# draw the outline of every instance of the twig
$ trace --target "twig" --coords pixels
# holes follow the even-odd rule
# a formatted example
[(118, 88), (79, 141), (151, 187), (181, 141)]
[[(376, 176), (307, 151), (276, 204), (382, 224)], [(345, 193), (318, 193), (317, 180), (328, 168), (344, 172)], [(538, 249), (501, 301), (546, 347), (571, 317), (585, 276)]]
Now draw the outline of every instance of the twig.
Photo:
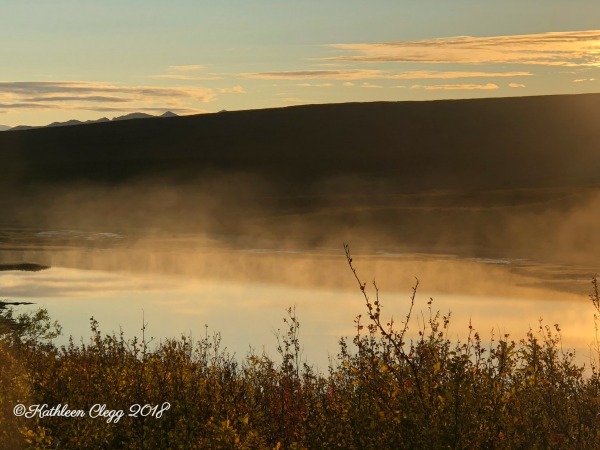
[(371, 305), (370, 300), (366, 291), (366, 284), (361, 281), (352, 263), (353, 261), (348, 244), (343, 243), (344, 248), (347, 261), (352, 272), (356, 280), (362, 293), (369, 311), (369, 317), (380, 331), (382, 335), (390, 342), (395, 349), (397, 353), (409, 366), (413, 375), (415, 383), (422, 407), (427, 414), (423, 392), (417, 368), (415, 364), (405, 352), (402, 346), (404, 343), (403, 338), (405, 333), (408, 328), (408, 323), (410, 319), (419, 282), (415, 276), (416, 282), (411, 297), (411, 305), (406, 320), (403, 331), (399, 334), (393, 332), (391, 322), (389, 331), (386, 331), (383, 327), (380, 320), (380, 314), (381, 306), (379, 302), (378, 288), (375, 281), (372, 281), (376, 291), (375, 310), (373, 314), (373, 305)]

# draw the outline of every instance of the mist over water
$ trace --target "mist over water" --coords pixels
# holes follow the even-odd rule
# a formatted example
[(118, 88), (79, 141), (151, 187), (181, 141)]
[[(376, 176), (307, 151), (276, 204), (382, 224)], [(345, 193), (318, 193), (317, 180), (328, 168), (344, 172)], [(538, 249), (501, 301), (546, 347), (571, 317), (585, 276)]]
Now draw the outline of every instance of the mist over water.
[(249, 172), (227, 173), (212, 172), (194, 182), (147, 178), (113, 185), (78, 182), (60, 186), (31, 186), (13, 197), (1, 200), (6, 214), (0, 224), (0, 263), (28, 262), (49, 265), (52, 269), (38, 273), (0, 272), (0, 297), (13, 300), (28, 299), (48, 309), (51, 315), (63, 323), (66, 335), (87, 336), (88, 318), (94, 315), (108, 333), (121, 327), (131, 335), (139, 333), (143, 313), (151, 334), (159, 338), (206, 332), (204, 326), (223, 333), (225, 343), (240, 356), (245, 354), (249, 345), (272, 352), (276, 346), (272, 331), (282, 327), (286, 308), (295, 305), (301, 322), (306, 358), (324, 368), (329, 354), (335, 355), (339, 336), (353, 336), (353, 319), (364, 310), (360, 293), (345, 260), (341, 243), (349, 243), (362, 279), (368, 283), (376, 279), (386, 312), (397, 318), (404, 317), (411, 288), (418, 277), (420, 283), (417, 308), (425, 309), (430, 296), (443, 315), (452, 310), (454, 335), (464, 340), (469, 318), (484, 337), (493, 329), (520, 337), (543, 316), (546, 324), (561, 323), (566, 346), (576, 347), (584, 354), (593, 337), (592, 308), (587, 298), (596, 269), (600, 238), (596, 230), (600, 200), (600, 189), (592, 186), (518, 189), (406, 191), (392, 180), (374, 180), (367, 177), (343, 176), (322, 180), (296, 189)]
[[(515, 188), (479, 190), (438, 189), (406, 191), (390, 180), (375, 180), (358, 177), (336, 178), (294, 187), (269, 180), (252, 173), (206, 173), (195, 183), (151, 178), (113, 185), (84, 183), (36, 186), (2, 199), (1, 206), (5, 213), (0, 221), (3, 229), (66, 230), (86, 230), (126, 235), (129, 240), (161, 239), (179, 235), (193, 235), (225, 248), (268, 246), (279, 249), (336, 248), (344, 241), (368, 250), (405, 250), (476, 257), (508, 257), (560, 263), (594, 264), (596, 250), (600, 249), (600, 238), (595, 231), (600, 203), (600, 186), (572, 186), (549, 188)], [(61, 242), (69, 244), (69, 236), (65, 234)]]

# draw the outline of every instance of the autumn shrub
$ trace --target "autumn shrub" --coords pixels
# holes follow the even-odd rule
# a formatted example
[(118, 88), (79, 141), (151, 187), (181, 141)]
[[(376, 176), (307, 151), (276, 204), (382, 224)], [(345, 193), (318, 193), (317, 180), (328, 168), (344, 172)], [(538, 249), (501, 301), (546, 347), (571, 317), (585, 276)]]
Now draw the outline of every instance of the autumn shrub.
[[(398, 323), (386, 317), (376, 283), (368, 287), (360, 278), (347, 246), (345, 256), (365, 305), (365, 313), (356, 317), (354, 338), (340, 338), (338, 353), (325, 374), (317, 371), (302, 358), (299, 320), (291, 307), (283, 321), (287, 328), (276, 338), (277, 359), (250, 351), (242, 360), (233, 357), (222, 344), (220, 335), (207, 333), (198, 341), (186, 336), (155, 342), (147, 338), (144, 324), (141, 337), (127, 338), (122, 333), (103, 334), (94, 318), (90, 321), (91, 337), (87, 340), (58, 347), (51, 342), (60, 330), (44, 310), (15, 316), (10, 308), (0, 312), (0, 449), (48, 448), (83, 449), (294, 449), (341, 448), (345, 449), (542, 448), (600, 448), (600, 394), (598, 346), (596, 341), (596, 360), (587, 368), (576, 364), (573, 352), (561, 350), (560, 328), (542, 323), (518, 342), (503, 334), (486, 345), (472, 325), (464, 342), (449, 340), (450, 313), (444, 317), (435, 310), (432, 298), (424, 304), (423, 322), (415, 324), (418, 282), (414, 286), (406, 316)], [(69, 409), (89, 410), (95, 403), (126, 412), (117, 421), (104, 418), (16, 417), (12, 409), (19, 404), (68, 405)], [(130, 417), (130, 405), (155, 405), (154, 415)], [(600, 316), (600, 301), (595, 281), (591, 301)]]

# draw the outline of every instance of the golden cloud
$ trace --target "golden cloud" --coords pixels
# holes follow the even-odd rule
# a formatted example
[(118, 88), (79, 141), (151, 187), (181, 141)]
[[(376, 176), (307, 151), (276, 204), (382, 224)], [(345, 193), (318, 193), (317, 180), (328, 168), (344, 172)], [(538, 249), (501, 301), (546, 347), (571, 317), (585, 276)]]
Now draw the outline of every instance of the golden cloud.
[(350, 52), (355, 54), (337, 56), (323, 59), (335, 61), (370, 62), (403, 62), (480, 64), (503, 63), (557, 66), (591, 66), (600, 67), (600, 30), (590, 30), (588, 31), (562, 32), (553, 32), (537, 34), (481, 37), (462, 36), (415, 41), (345, 44), (333, 44), (329, 47)]
[(360, 87), (365, 88), (382, 88), (384, 87), (380, 85), (376, 85), (368, 82), (363, 82), (360, 86)]
[(197, 65), (173, 65), (168, 67), (169, 71), (176, 72), (194, 72), (203, 71), (205, 68), (205, 66), (200, 64), (195, 64)]
[(149, 78), (158, 79), (162, 79), (184, 81), (198, 81), (217, 80), (221, 80), (225, 78), (223, 76), (215, 75), (205, 75), (199, 76), (179, 74), (164, 74), (160, 75), (155, 75), (149, 76)]
[(331, 83), (298, 83), (300, 84), (296, 84), (296, 86), (303, 87), (317, 87), (321, 88), (332, 87), (335, 85)]
[(173, 65), (168, 67), (166, 74), (148, 76), (150, 77), (148, 78), (190, 81), (219, 80), (223, 79), (222, 76), (215, 74), (199, 74), (205, 70), (205, 66), (200, 64), (194, 65)]
[(283, 80), (312, 79), (321, 79), (319, 78), (342, 80), (350, 80), (374, 78), (379, 77), (381, 71), (377, 70), (306, 70), (302, 71), (286, 71), (274, 72), (244, 73), (240, 75), (245, 78), (267, 80)]
[(422, 71), (396, 72), (368, 69), (345, 69), (343, 70), (315, 70), (245, 73), (240, 75), (247, 78), (268, 80), (277, 79), (297, 80), (302, 79), (323, 79), (346, 80), (383, 79), (449, 79), (472, 78), (505, 77), (513, 77), (530, 76), (534, 74), (527, 72), (491, 72), (469, 71)]
[(245, 89), (241, 86), (237, 85), (232, 87), (222, 88), (218, 89), (219, 93), (232, 94), (244, 94), (246, 93)]
[(407, 72), (393, 76), (393, 79), (449, 79), (472, 78), (505, 77), (511, 77), (532, 76), (533, 74), (529, 72), (481, 72), (453, 71), (444, 72), (424, 71), (414, 71), (412, 72)]
[(157, 111), (162, 110), (166, 107), (177, 108), (179, 112), (194, 112), (198, 110), (189, 103), (198, 102), (205, 103), (213, 100), (217, 97), (212, 89), (189, 87), (124, 86), (114, 85), (105, 83), (70, 81), (68, 82), (0, 82), (0, 97), (3, 101), (0, 105), (0, 109), (54, 109), (108, 111)]
[(433, 91), (434, 90), (494, 90), (500, 88), (495, 84), (489, 83), (484, 85), (478, 84), (463, 84), (441, 85), (415, 85), (411, 86), (411, 89), (421, 89)]

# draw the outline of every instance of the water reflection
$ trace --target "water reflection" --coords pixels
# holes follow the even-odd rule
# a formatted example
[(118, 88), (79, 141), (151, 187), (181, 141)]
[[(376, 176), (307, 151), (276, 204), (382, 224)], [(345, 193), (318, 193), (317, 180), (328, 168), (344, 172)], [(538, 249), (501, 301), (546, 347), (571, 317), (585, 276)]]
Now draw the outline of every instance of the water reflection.
[[(236, 250), (212, 247), (204, 240), (193, 242), (177, 237), (167, 244), (153, 245), (141, 239), (133, 246), (81, 248), (64, 246), (60, 249), (22, 249), (1, 253), (5, 258), (51, 263), (54, 267), (40, 272), (0, 271), (0, 298), (35, 301), (36, 305), (19, 309), (45, 307), (63, 326), (65, 335), (58, 342), (66, 343), (68, 335), (89, 337), (89, 317), (95, 317), (105, 332), (123, 330), (128, 337), (141, 334), (142, 319), (148, 323), (147, 333), (158, 339), (189, 334), (198, 337), (209, 331), (221, 331), (225, 345), (238, 355), (246, 355), (250, 346), (274, 356), (276, 345), (274, 332), (282, 326), (286, 308), (295, 305), (301, 324), (300, 335), (306, 359), (324, 369), (330, 356), (337, 353), (337, 341), (342, 336), (354, 336), (353, 321), (356, 315), (365, 313), (362, 297), (348, 268), (341, 249), (322, 249), (318, 251), (271, 251), (265, 248)], [(377, 279), (385, 314), (401, 320), (406, 314), (414, 277), (419, 276), (420, 288), (417, 294), (418, 321), (427, 317), (427, 299), (434, 297), (433, 306), (444, 314), (452, 311), (451, 339), (466, 339), (469, 320), (485, 340), (494, 328), (496, 337), (509, 332), (514, 339), (522, 338), (530, 327), (536, 329), (541, 316), (548, 325), (561, 324), (565, 347), (576, 348), (583, 362), (594, 334), (593, 311), (586, 294), (590, 285), (590, 270), (582, 267), (535, 264), (529, 261), (501, 259), (462, 259), (455, 256), (380, 252), (354, 252), (355, 264), (362, 279), (366, 281)], [(411, 331), (418, 331), (416, 321)]]

